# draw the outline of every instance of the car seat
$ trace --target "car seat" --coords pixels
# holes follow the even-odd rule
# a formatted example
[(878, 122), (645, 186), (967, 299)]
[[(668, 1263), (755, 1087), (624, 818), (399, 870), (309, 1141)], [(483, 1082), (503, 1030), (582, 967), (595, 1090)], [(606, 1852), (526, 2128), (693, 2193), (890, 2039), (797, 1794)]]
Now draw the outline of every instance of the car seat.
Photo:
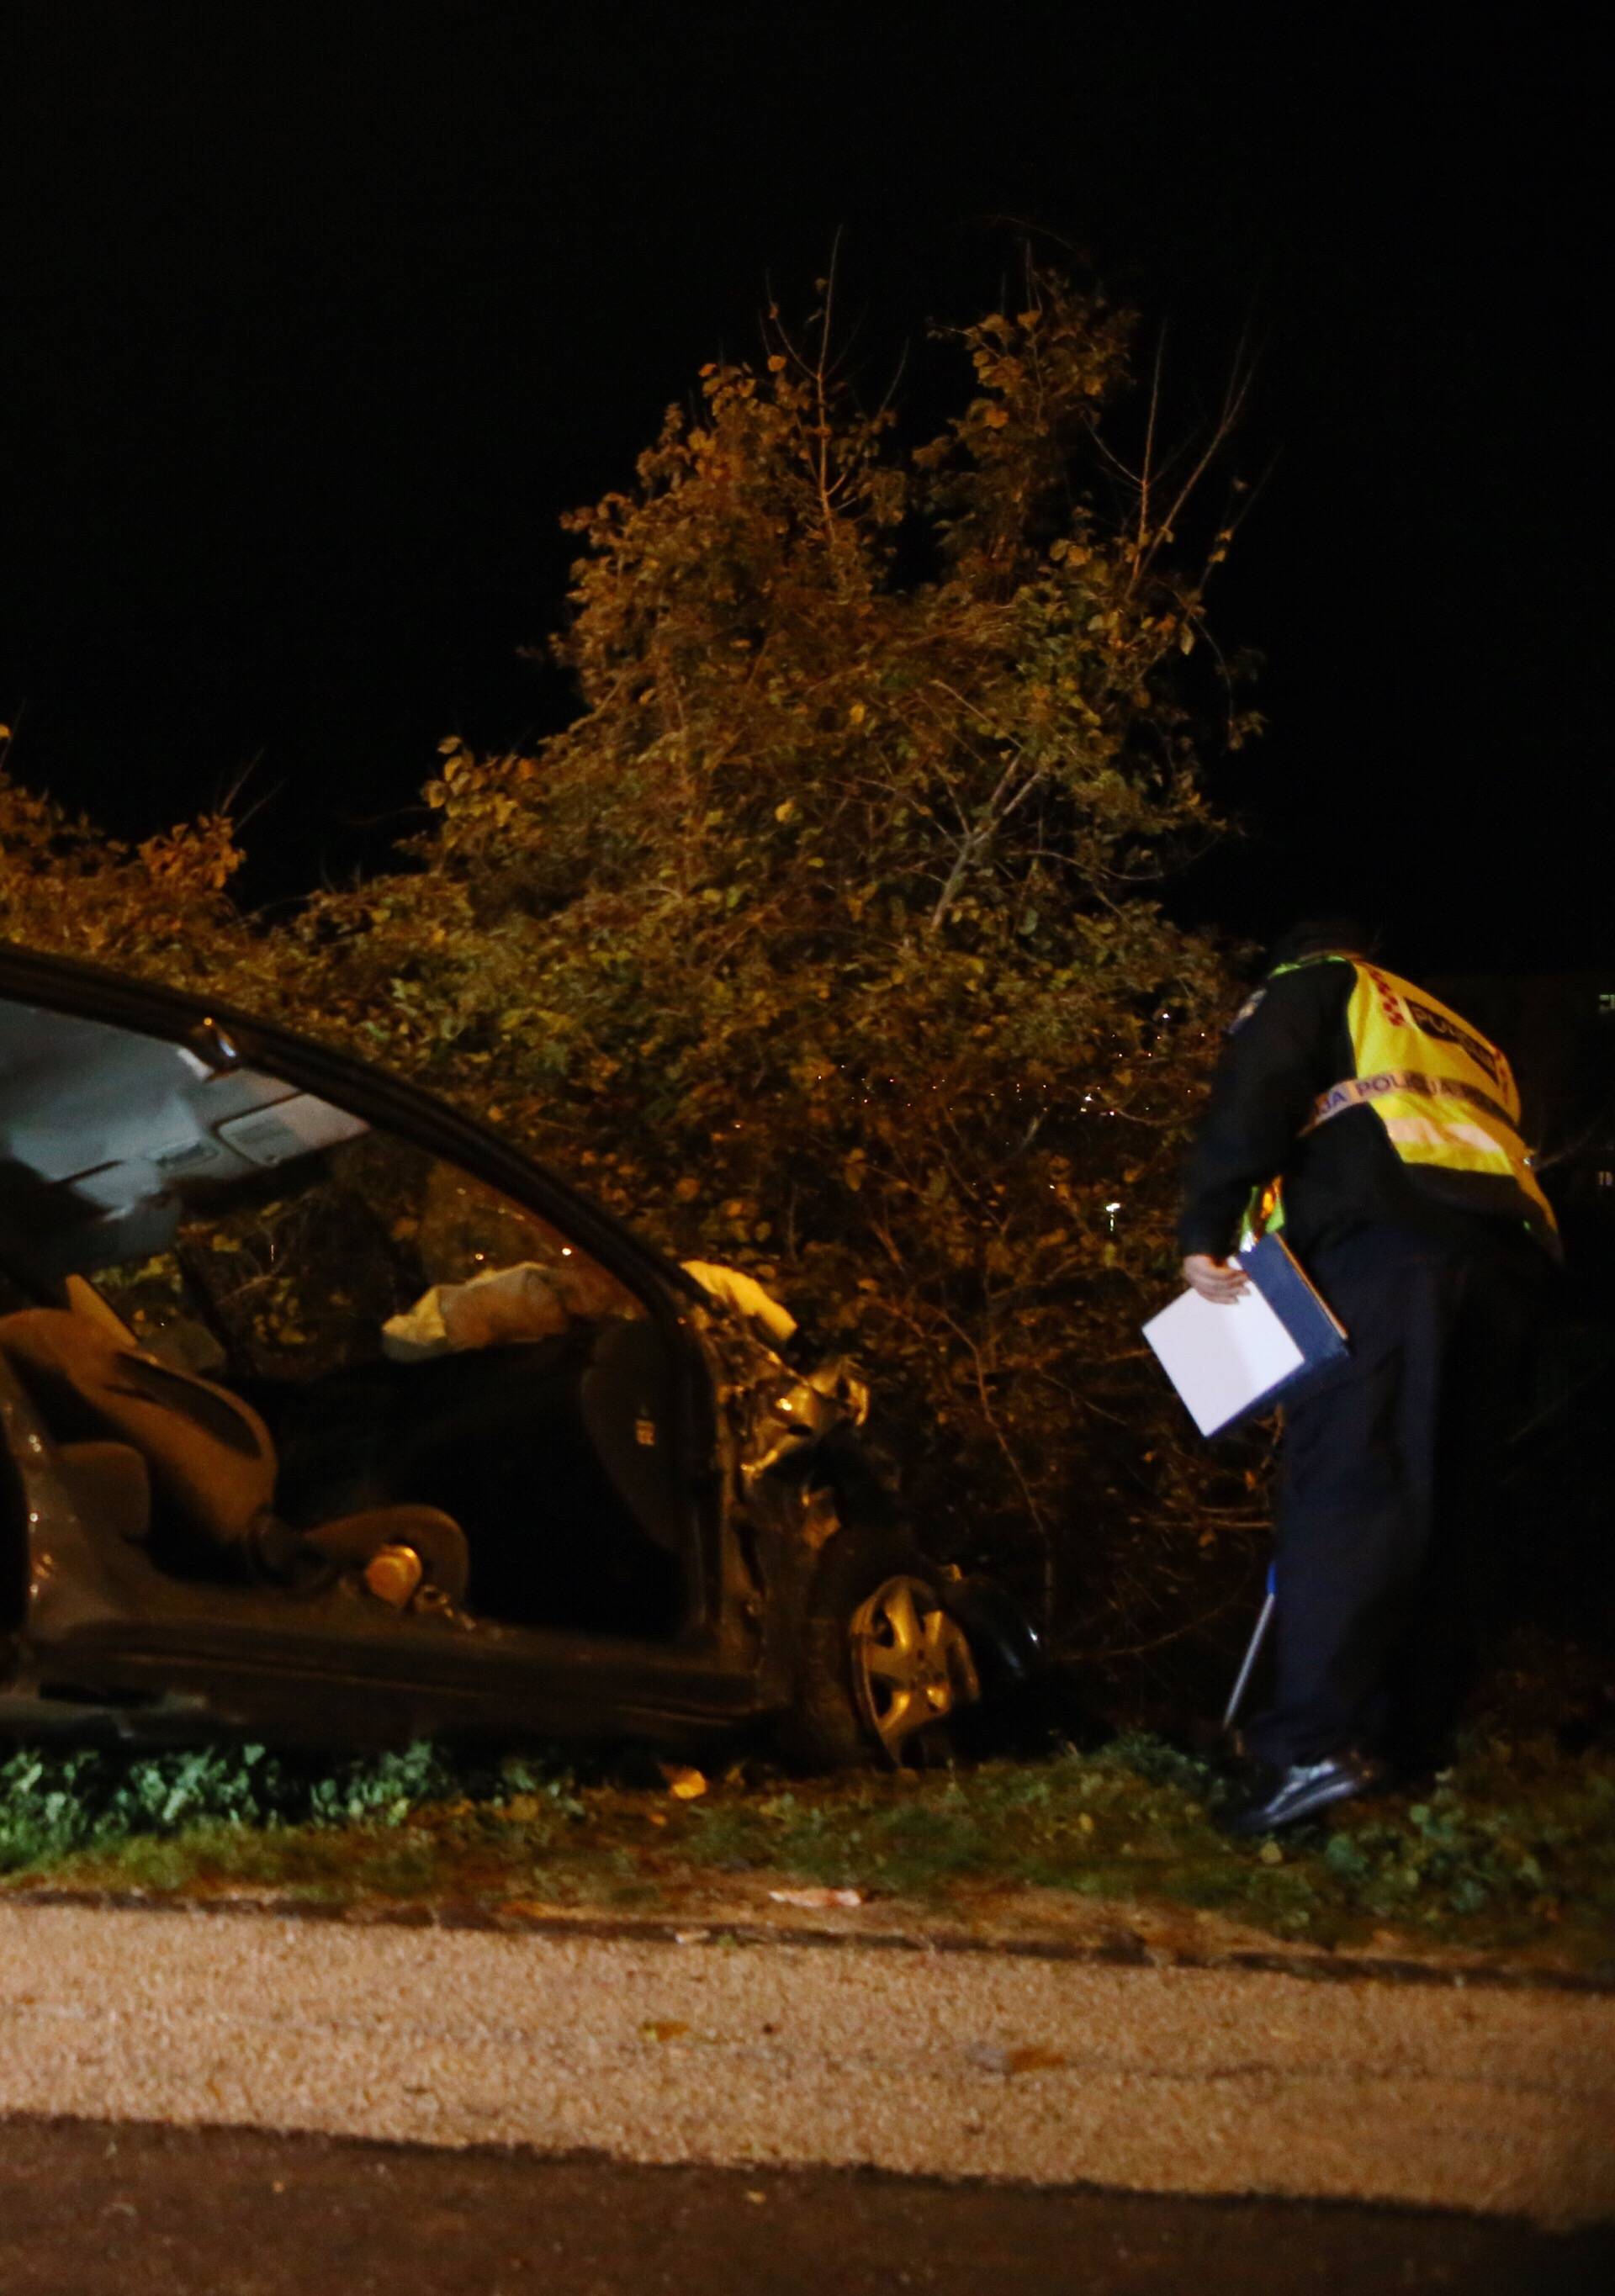
[(467, 1544), (457, 1521), (439, 1509), (406, 1504), (368, 1508), (299, 1530), (279, 1520), (273, 1508), (278, 1470), (275, 1446), (263, 1419), (242, 1397), (196, 1375), (177, 1371), (121, 1338), (112, 1324), (71, 1309), (30, 1308), (0, 1316), (0, 1351), (28, 1387), (54, 1441), (69, 1492), (126, 1538), (144, 1538), (151, 1533), (153, 1491), (186, 1530), (243, 1576), (293, 1581), (317, 1575), (321, 1567), (363, 1567), (384, 1547), (407, 1546), (420, 1557), (425, 1580), (455, 1604), (463, 1600), (469, 1572)]

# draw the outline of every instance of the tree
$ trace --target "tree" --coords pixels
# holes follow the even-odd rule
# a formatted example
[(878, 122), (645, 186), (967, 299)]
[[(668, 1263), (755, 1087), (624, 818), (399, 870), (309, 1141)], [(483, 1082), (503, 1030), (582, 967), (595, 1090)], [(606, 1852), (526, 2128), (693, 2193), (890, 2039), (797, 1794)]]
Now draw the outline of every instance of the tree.
[(1176, 548), (1235, 407), (1170, 472), (1154, 460), (1152, 403), (1131, 470), (1101, 429), (1127, 391), (1130, 321), (1098, 299), (1034, 273), (1021, 308), (963, 331), (973, 388), (940, 434), (906, 453), (890, 407), (864, 412), (833, 360), (828, 283), (806, 344), (770, 311), (763, 360), (703, 369), (696, 412), (671, 409), (634, 483), (570, 520), (582, 544), (560, 657), (578, 680), (580, 715), (536, 753), (478, 757), (449, 740), (425, 795), (437, 817), (397, 873), (312, 902), (298, 926), (307, 994), (324, 1018), (479, 1105), (677, 1250), (720, 1253), (753, 1270), (873, 1368), (914, 1513), (928, 1538), (963, 1554), (1020, 1548), (1051, 1603), (1092, 1648), (1149, 1641), (1192, 1603), (1208, 1529), (1136, 1326), (1168, 1280), (1176, 1167), (1227, 983), (1215, 947), (1168, 922), (1151, 894), (1166, 869), (1217, 832), (1202, 793), (1203, 723), (1237, 744), (1256, 724), (1220, 679), (1199, 681), (1205, 573), (1227, 549), (1232, 521), (1213, 519), (1193, 575)]
[(0, 939), (121, 966), (199, 988), (221, 986), (221, 973), (237, 976), (249, 996), (253, 980), (275, 964), (266, 951), (261, 963), (253, 940), (227, 891), (242, 859), (228, 815), (215, 812), (130, 845), (105, 835), (90, 821), (16, 783), (5, 771), (12, 738), (10, 729), (0, 725)]
[(1256, 725), (1205, 633), (1203, 588), (1234, 526), (1203, 507), (1240, 390), (1176, 463), (1156, 454), (1155, 393), (1145, 393), (1131, 457), (1114, 443), (1130, 401), (1130, 318), (1057, 278), (1029, 273), (1022, 309), (990, 315), (951, 339), (971, 377), (960, 410), (935, 437), (906, 447), (892, 406), (865, 412), (834, 359), (829, 285), (804, 338), (769, 314), (761, 360), (705, 368), (694, 412), (672, 408), (631, 486), (569, 520), (582, 544), (560, 657), (578, 682), (578, 716), (535, 753), (478, 757), (451, 738), (424, 792), (434, 817), (387, 872), (261, 927), (234, 910), (234, 831), (219, 815), (128, 849), (0, 777), (0, 932), (257, 1003), (424, 1079), (507, 1129), (676, 1252), (725, 1257), (752, 1270), (873, 1374), (881, 1425), (926, 1542), (964, 1559), (1014, 1563), (1092, 1660), (1170, 1644), (1231, 1582), (1208, 1561), (1253, 1520), (1247, 1493), (1219, 1514), (1137, 1331), (1170, 1282), (1176, 1168), (1230, 985), (1215, 945), (1168, 922), (1153, 895), (1163, 874), (1218, 832), (1203, 796), (1205, 741), (1239, 743)]

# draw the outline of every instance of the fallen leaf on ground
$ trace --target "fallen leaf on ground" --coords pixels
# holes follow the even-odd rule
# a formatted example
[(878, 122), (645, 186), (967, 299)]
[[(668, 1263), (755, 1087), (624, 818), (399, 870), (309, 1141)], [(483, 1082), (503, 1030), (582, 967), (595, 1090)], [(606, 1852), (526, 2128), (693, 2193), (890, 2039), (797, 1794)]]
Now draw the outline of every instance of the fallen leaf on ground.
[(708, 1780), (699, 1769), (676, 1766), (660, 1765), (661, 1773), (672, 1795), (681, 1800), (694, 1800), (708, 1792)]
[(665, 2043), (687, 2034), (690, 2029), (687, 2023), (680, 2021), (649, 2019), (643, 2021), (638, 2030), (641, 2039)]
[(966, 2052), (970, 2061), (982, 2070), (1007, 2077), (1028, 2072), (1062, 2068), (1070, 2062), (1062, 2053), (1035, 2045), (1009, 2046), (995, 2044), (976, 2044)]
[(857, 1906), (865, 1902), (864, 1894), (857, 1889), (848, 1888), (804, 1887), (770, 1890), (768, 1895), (772, 1900), (796, 1907), (808, 1909)]

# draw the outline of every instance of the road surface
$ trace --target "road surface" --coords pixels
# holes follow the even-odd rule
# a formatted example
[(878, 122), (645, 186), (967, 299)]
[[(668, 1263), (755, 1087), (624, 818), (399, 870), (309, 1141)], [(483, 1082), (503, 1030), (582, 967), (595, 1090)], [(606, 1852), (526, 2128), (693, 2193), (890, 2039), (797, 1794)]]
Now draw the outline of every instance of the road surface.
[(1224, 2201), (935, 2182), (836, 2169), (729, 2169), (545, 2158), (504, 2150), (408, 2148), (310, 2136), (12, 2120), (0, 2125), (0, 2288), (6, 2296), (1605, 2296), (1615, 2284), (1615, 2230), (1547, 2234), (1513, 2221), (1293, 2201)]
[(878, 2169), (897, 2175), (1185, 2195), (1266, 2195), (1477, 2212), (1563, 2229), (1615, 2219), (1615, 1996), (1603, 1992), (1324, 1980), (1262, 1971), (1098, 1964), (986, 1951), (906, 1952), (863, 1942), (734, 1944), (709, 1931), (687, 1943), (541, 1927), (521, 1933), (12, 1902), (0, 1906), (0, 2112), (31, 2118), (265, 2130), (446, 2148), (499, 2145), (638, 2163)]

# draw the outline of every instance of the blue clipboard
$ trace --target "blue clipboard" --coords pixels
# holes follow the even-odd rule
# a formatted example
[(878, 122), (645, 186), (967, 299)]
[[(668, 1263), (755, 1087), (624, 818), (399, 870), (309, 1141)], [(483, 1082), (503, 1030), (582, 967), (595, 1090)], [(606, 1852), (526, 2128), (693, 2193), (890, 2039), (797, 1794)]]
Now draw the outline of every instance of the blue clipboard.
[(1191, 1289), (1144, 1324), (1144, 1334), (1203, 1436), (1215, 1436), (1308, 1393), (1336, 1367), (1348, 1352), (1348, 1335), (1278, 1234), (1266, 1236), (1235, 1255), (1250, 1283), (1234, 1303), (1210, 1302)]
[(1301, 1352), (1302, 1362), (1291, 1375), (1254, 1400), (1229, 1423), (1230, 1427), (1286, 1403), (1293, 1403), (1312, 1390), (1349, 1353), (1349, 1336), (1345, 1328), (1310, 1281), (1280, 1235), (1273, 1233), (1240, 1250), (1234, 1257), (1274, 1310)]

